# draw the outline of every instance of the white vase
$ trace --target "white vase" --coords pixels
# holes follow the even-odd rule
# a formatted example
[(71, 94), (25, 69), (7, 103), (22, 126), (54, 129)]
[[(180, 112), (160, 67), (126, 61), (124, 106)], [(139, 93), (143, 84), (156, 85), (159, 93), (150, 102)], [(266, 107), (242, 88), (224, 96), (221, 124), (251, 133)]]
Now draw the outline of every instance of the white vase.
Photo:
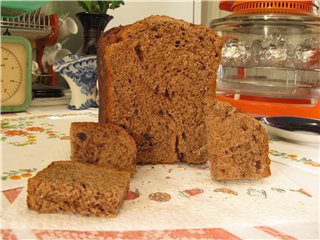
[(96, 55), (92, 55), (82, 56), (73, 54), (65, 57), (61, 60), (57, 62), (53, 65), (53, 70), (60, 73), (64, 78), (67, 82), (70, 88), (71, 92), (71, 99), (67, 109), (75, 110), (79, 110), (86, 109), (92, 107), (99, 107), (96, 101), (97, 95), (97, 72)]

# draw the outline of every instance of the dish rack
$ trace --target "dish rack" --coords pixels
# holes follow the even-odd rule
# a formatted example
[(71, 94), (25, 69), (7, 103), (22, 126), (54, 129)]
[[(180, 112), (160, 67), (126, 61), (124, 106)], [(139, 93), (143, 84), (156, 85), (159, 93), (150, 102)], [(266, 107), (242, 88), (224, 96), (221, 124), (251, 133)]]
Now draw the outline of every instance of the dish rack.
[(256, 115), (271, 116), (277, 116), (281, 115), (307, 117), (320, 119), (320, 18), (315, 14), (319, 8), (313, 1), (259, 1), (220, 1), (220, 9), (234, 12), (232, 14), (223, 18), (212, 20), (210, 26), (223, 38), (222, 58), (218, 73), (217, 89), (219, 98), (228, 102), (245, 111)]
[(43, 50), (46, 45), (50, 45), (54, 44), (57, 40), (58, 34), (58, 16), (54, 14), (50, 15), (46, 15), (47, 9), (47, 4), (33, 11), (18, 17), (0, 17), (1, 35), (23, 36), (27, 38), (30, 42), (32, 47), (36, 51), (33, 51), (33, 58), (39, 66), (41, 74), (33, 77), (33, 83), (35, 84), (56, 85), (56, 73), (51, 70), (47, 74), (43, 74), (41, 70), (43, 69), (41, 63), (41, 59), (43, 55)]
[(45, 15), (46, 8), (45, 6), (38, 9), (33, 12), (27, 13), (21, 16), (16, 18), (8, 17), (1, 17), (0, 21), (1, 27), (1, 34), (4, 35), (8, 32), (13, 35), (24, 36), (30, 39), (39, 39), (44, 38), (50, 35), (52, 31), (52, 27), (50, 22), (50, 18)]

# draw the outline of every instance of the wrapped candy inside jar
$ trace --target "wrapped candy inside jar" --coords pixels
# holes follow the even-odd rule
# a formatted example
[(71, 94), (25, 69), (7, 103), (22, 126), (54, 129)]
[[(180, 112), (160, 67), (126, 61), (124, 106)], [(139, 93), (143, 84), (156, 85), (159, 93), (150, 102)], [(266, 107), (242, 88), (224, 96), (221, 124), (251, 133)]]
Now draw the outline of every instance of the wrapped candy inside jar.
[(315, 38), (310, 38), (312, 39), (307, 39), (302, 43), (298, 45), (297, 46), (295, 50), (294, 57), (294, 66), (300, 69), (320, 69), (320, 40)]
[(236, 39), (229, 39), (225, 44), (222, 49), (222, 57), (221, 64), (225, 66), (236, 67), (241, 66), (245, 66), (250, 62), (251, 58), (251, 50), (247, 43), (240, 41)]
[(292, 45), (290, 41), (283, 36), (279, 34), (274, 34), (272, 35), (268, 35), (261, 39), (257, 39), (253, 41), (252, 46), (252, 64), (256, 66), (274, 67), (275, 66), (288, 67), (292, 66), (292, 58), (294, 50), (294, 46)]

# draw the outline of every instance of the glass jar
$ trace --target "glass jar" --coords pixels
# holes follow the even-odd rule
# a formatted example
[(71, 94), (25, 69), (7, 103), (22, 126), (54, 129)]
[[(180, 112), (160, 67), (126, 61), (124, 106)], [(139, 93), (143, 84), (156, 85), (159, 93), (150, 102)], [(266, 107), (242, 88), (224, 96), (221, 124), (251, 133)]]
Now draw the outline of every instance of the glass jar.
[(244, 95), (282, 98), (318, 99), (320, 96), (320, 18), (311, 13), (307, 13), (295, 12), (294, 14), (282, 11), (265, 11), (256, 9), (251, 11), (242, 11), (234, 13), (226, 17), (211, 21), (210, 27), (224, 40), (224, 45), (222, 51), (222, 58), (218, 73), (217, 90), (227, 93), (236, 93)]

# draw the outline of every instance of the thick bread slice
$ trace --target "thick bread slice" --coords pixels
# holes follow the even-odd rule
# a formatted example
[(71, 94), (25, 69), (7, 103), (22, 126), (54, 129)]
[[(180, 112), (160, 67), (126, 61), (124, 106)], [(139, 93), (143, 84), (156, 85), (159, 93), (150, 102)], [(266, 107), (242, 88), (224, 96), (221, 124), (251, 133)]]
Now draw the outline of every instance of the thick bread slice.
[(121, 126), (126, 129), (136, 142), (137, 146), (137, 163), (173, 163), (182, 161), (195, 164), (207, 162), (206, 139), (206, 131), (204, 119), (204, 96), (209, 95), (214, 96), (216, 75), (221, 53), (221, 41), (211, 29), (205, 26), (199, 26), (165, 16), (152, 16), (127, 26), (112, 29), (100, 38), (98, 51), (99, 93), (100, 98), (99, 123), (111, 122)]
[(93, 122), (72, 122), (70, 130), (71, 154), (71, 160), (94, 164), (112, 169), (112, 168), (123, 171), (127, 171), (133, 174), (136, 170), (136, 155), (137, 151), (135, 142), (131, 136), (122, 128), (116, 125), (109, 123), (102, 124)]
[(130, 174), (126, 172), (121, 172), (83, 163), (71, 161), (57, 161), (52, 163), (46, 168), (36, 174), (36, 176), (29, 179), (28, 184), (28, 189), (27, 204), (29, 208), (40, 213), (51, 213), (66, 212), (89, 216), (113, 216), (117, 214), (128, 192), (130, 179)]
[(258, 179), (270, 176), (270, 160), (268, 156), (269, 149), (268, 142), (268, 136), (266, 131), (260, 122), (248, 115), (237, 111), (237, 109), (228, 103), (217, 100), (213, 98), (207, 98), (206, 101), (207, 113), (208, 113), (206, 121), (209, 159), (211, 175), (214, 180), (243, 179)]

